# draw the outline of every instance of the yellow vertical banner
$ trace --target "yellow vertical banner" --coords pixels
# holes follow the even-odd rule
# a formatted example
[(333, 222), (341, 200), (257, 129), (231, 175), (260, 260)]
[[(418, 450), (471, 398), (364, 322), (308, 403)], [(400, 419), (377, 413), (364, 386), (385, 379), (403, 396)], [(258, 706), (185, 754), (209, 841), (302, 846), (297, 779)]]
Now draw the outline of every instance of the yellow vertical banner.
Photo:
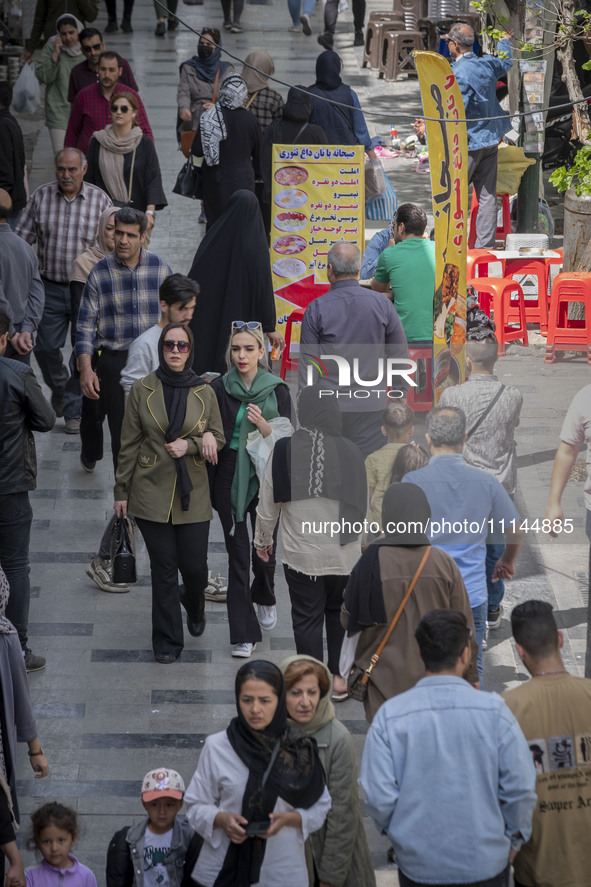
[(414, 54), (425, 118), (431, 180), (436, 252), (436, 287), (434, 297), (434, 353), (433, 376), (435, 404), (445, 388), (463, 382), (465, 365), (464, 352), (466, 329), (466, 267), (468, 228), (468, 156), (466, 122), (464, 106), (460, 90), (448, 61), (438, 53), (419, 51)]

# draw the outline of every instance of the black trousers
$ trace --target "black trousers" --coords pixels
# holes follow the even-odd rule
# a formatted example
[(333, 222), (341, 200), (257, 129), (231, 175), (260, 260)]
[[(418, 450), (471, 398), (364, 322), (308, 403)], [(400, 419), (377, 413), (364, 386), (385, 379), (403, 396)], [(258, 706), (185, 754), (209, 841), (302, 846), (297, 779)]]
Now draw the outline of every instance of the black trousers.
[[(338, 15), (338, 10), (339, 0), (327, 0), (324, 10), (324, 18), (325, 34), (329, 36), (334, 37), (335, 28)], [(355, 32), (363, 30), (366, 7), (366, 0), (352, 0), (352, 8)]]
[(92, 364), (100, 382), (100, 395), (98, 400), (83, 397), (82, 404), (80, 432), (82, 453), (87, 460), (100, 461), (103, 457), (103, 421), (107, 418), (110, 430), (112, 455), (115, 472), (117, 468), (117, 460), (120, 447), (121, 428), (125, 409), (125, 397), (120, 381), (120, 374), (126, 363), (128, 352), (103, 350), (100, 355), (93, 355)]
[[(247, 522), (250, 520), (253, 536), (256, 516), (257, 497), (250, 505), (243, 521), (234, 524), (231, 508), (231, 490), (236, 461), (236, 451), (227, 451), (217, 467), (213, 491), (214, 506), (218, 512), (224, 533), (226, 547), (229, 559), (228, 574), (227, 605), (231, 644), (258, 642), (263, 638), (253, 604), (272, 606), (276, 604), (274, 589), (275, 553), (270, 557), (268, 564), (261, 561), (250, 541)], [(276, 548), (277, 526), (274, 535), (274, 553)], [(250, 577), (251, 562), (254, 576), (251, 584)]]
[[(116, 0), (105, 0), (109, 20), (110, 19), (116, 19)], [(123, 17), (127, 18), (131, 18), (131, 16), (135, 0), (124, 0), (123, 9)]]
[(177, 525), (150, 521), (143, 518), (135, 518), (146, 544), (150, 559), (152, 586), (152, 644), (155, 654), (172, 653), (177, 655), (183, 650), (184, 640), (178, 574), (179, 569), (184, 585), (183, 603), (192, 621), (199, 621), (204, 615), (204, 594), (208, 579), (207, 554), (209, 531), (209, 521)]
[(323, 624), (326, 624), (327, 649), (328, 653), (328, 668), (333, 675), (339, 674), (339, 665), (340, 653), (345, 631), (340, 622), (340, 614), (344, 590), (349, 577), (336, 575), (320, 576), (309, 576), (293, 569), (284, 564), (284, 570), (291, 600), (292, 622), (297, 653), (311, 656), (323, 662)]

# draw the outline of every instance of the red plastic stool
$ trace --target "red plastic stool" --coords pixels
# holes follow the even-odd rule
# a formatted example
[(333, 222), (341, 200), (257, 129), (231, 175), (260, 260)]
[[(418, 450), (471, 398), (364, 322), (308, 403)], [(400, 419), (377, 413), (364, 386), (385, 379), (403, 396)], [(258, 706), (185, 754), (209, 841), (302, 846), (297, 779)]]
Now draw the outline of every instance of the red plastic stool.
[(286, 323), (285, 336), (285, 344), (282, 356), (280, 372), (280, 378), (284, 380), (288, 370), (293, 370), (297, 371), (299, 361), (297, 357), (291, 358), (290, 352), (293, 322), (301, 322), (305, 313), (304, 309), (295, 309), (289, 316)]
[[(408, 351), (410, 359), (415, 361), (426, 360), (426, 379), (427, 383), (424, 391), (419, 391), (417, 387), (409, 387), (407, 395), (407, 404), (414, 411), (430, 411), (433, 407), (433, 380), (432, 376), (433, 368), (433, 347), (413, 347), (412, 343), (409, 343)], [(418, 365), (417, 367), (417, 377), (418, 377)], [(417, 378), (414, 380), (418, 382)]]
[[(511, 234), (510, 202), (510, 198), (508, 194), (499, 195), (502, 201), (502, 227), (496, 229), (496, 238), (505, 242), (507, 234)], [(479, 205), (474, 188), (472, 194), (472, 199), (470, 211), (470, 227), (468, 241), (468, 248), (473, 248), (476, 241), (476, 221)]]
[(481, 266), (486, 266), (487, 270), (489, 265), (498, 262), (502, 262), (487, 249), (477, 249), (469, 248), (467, 252), (467, 279), (471, 279), (476, 277), (476, 271), (480, 269)]
[[(477, 291), (479, 295), (479, 305), (485, 313), (491, 316), (491, 309), (496, 328), (496, 335), (499, 345), (499, 356), (505, 356), (505, 343), (516, 340), (523, 340), (524, 345), (528, 345), (528, 339), (524, 299), (522, 287), (516, 282), (509, 278), (476, 278), (467, 281), (468, 285), (472, 285)], [(518, 326), (509, 326), (508, 318), (512, 312), (514, 302), (517, 308)], [(516, 295), (512, 301), (512, 294)]]
[[(550, 308), (545, 359), (545, 363), (554, 363), (555, 349), (564, 350), (581, 350), (587, 352), (587, 362), (591, 365), (591, 272), (567, 272), (560, 274), (555, 278), (550, 299)], [(584, 320), (568, 319), (568, 305), (572, 302), (583, 302), (585, 314)]]
[[(507, 259), (504, 276), (512, 278), (516, 275), (528, 275), (537, 279), (537, 299), (525, 299), (525, 312), (527, 322), (539, 324), (541, 333), (546, 333), (548, 328), (548, 278), (549, 270), (545, 259)], [(518, 308), (514, 303), (506, 321), (512, 323), (519, 322)]]

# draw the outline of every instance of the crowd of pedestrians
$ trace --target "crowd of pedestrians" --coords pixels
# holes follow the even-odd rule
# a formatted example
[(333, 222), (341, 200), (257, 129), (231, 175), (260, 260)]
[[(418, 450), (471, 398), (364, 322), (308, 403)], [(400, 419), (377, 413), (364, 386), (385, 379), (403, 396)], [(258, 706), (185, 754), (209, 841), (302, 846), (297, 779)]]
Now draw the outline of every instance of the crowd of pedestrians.
[[(72, 853), (79, 830), (74, 810), (48, 803), (31, 813), (30, 844), (42, 860), (25, 874), (13, 831), (19, 821), (14, 746), (24, 740), (37, 778), (50, 772), (31, 711), (26, 674), (46, 665), (28, 646), (30, 502), (36, 471), (33, 431), (46, 432), (63, 416), (66, 433), (80, 436), (80, 468), (90, 474), (103, 456), (103, 423), (108, 420), (115, 480), (113, 513), (86, 573), (106, 593), (130, 592), (113, 574), (111, 539), (115, 520), (138, 527), (149, 553), (152, 588), (152, 646), (156, 663), (171, 665), (183, 655), (184, 628), (197, 639), (206, 631), (205, 599), (227, 603), (231, 656), (246, 661), (235, 676), (236, 715), (226, 729), (207, 737), (187, 789), (180, 773), (160, 764), (145, 775), (139, 795), (147, 818), (115, 834), (107, 850), (107, 887), (273, 887), (287, 880), (295, 887), (372, 887), (376, 880), (362, 821), (353, 740), (332, 704), (359, 697), (370, 725), (359, 775), (370, 815), (392, 844), (401, 885), (507, 885), (511, 863), (520, 887), (586, 887), (591, 803), (575, 793), (577, 775), (591, 767), (590, 682), (568, 676), (560, 655), (562, 640), (550, 606), (535, 600), (520, 605), (510, 614), (517, 651), (533, 679), (505, 697), (485, 692), (484, 635), (501, 624), (505, 580), (512, 578), (520, 548), (514, 433), (523, 401), (517, 389), (501, 384), (494, 373), (497, 346), (493, 330), (481, 328), (466, 348), (470, 381), (447, 389), (426, 420), (428, 453), (414, 439), (415, 417), (408, 404), (408, 347), (431, 339), (435, 260), (422, 209), (404, 203), (363, 258), (358, 245), (337, 241), (327, 255), (328, 290), (307, 307), (302, 321), (297, 400), (269, 364), (268, 350), (285, 346), (277, 327), (268, 250), (270, 149), (277, 142), (374, 146), (355, 93), (341, 78), (342, 61), (332, 47), (338, 4), (328, 0), (315, 81), (306, 94), (292, 88), (286, 100), (269, 85), (275, 63), (266, 51), (251, 52), (240, 75), (222, 58), (220, 31), (204, 26), (194, 55), (179, 67), (177, 132), (202, 163), (205, 233), (187, 277), (147, 248), (158, 212), (167, 205), (152, 131), (131, 69), (92, 26), (97, 3), (80, 0), (63, 14), (38, 11), (28, 51), (41, 50), (35, 71), (46, 87), (46, 120), (55, 153), (55, 181), (40, 185), (26, 202), (18, 182), (0, 193), (0, 399), (3, 405), (0, 523), (0, 847), (9, 862), (6, 887), (96, 887), (95, 876)], [(279, 532), (296, 652), (279, 666), (251, 655), (277, 622), (275, 578)], [(551, 513), (557, 521), (570, 459), (588, 439), (590, 390), (584, 389), (565, 421), (551, 492)], [(210, 577), (207, 540), (214, 509), (221, 523), (228, 560), (227, 585)], [(402, 367), (387, 406), (377, 395), (382, 382), (368, 383), (376, 357)], [(319, 384), (313, 367), (321, 352), (358, 361), (353, 383), (330, 369)], [(471, 174), (486, 203), (490, 148), (479, 145), (470, 152)], [(223, 0), (224, 28), (240, 34), (243, 3)], [(312, 7), (288, 3), (293, 27), (310, 36)], [(365, 2), (354, 3), (355, 44), (363, 42)], [(29, 361), (33, 352), (51, 397), (46, 401)], [(24, 160), (17, 134), (8, 150), (16, 171)], [(449, 33), (459, 57), (469, 36), (463, 28)], [(176, 26), (156, 9), (156, 36)], [(118, 29), (115, 0), (109, 0), (107, 33)], [(133, 0), (125, 0), (121, 29), (130, 32)], [(10, 105), (10, 89), (0, 83), (0, 118)], [(61, 353), (69, 335), (73, 352), (67, 367)], [(444, 529), (468, 522), (465, 533)]]

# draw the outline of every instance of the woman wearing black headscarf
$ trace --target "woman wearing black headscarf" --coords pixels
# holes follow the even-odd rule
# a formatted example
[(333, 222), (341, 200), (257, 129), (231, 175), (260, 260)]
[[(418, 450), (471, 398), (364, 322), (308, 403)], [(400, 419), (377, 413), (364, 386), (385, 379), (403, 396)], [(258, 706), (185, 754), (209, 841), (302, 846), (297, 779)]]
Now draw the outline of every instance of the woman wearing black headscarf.
[(268, 247), (258, 201), (251, 191), (239, 190), (233, 194), (226, 210), (216, 223), (208, 230), (198, 249), (188, 276), (199, 283), (201, 291), (198, 312), (190, 324), (195, 340), (195, 355), (194, 368), (196, 372), (216, 371), (223, 374), (226, 370), (226, 351), (229, 331), (234, 320), (245, 319), (261, 322), (263, 331), (271, 342), (281, 347), (283, 343), (282, 335), (275, 332), (276, 315)]
[(340, 702), (347, 698), (346, 683), (339, 673), (339, 657), (344, 634), (340, 621), (340, 613), (344, 590), (350, 573), (361, 554), (360, 540), (367, 508), (367, 482), (363, 456), (356, 445), (342, 436), (341, 414), (335, 399), (322, 396), (322, 386), (316, 385), (301, 389), (298, 400), (299, 428), (292, 437), (278, 440), (268, 464), (260, 494), (255, 535), (255, 547), (260, 558), (266, 561), (273, 548), (273, 534), (280, 512), (282, 529), (282, 558), (291, 601), (292, 621), (297, 652), (323, 661), (323, 624), (326, 623), (328, 667), (333, 677), (333, 699)]
[(307, 145), (320, 144), (329, 144), (326, 134), (321, 126), (309, 123), (312, 112), (312, 100), (303, 87), (295, 87), (289, 90), (287, 100), (283, 108), (281, 118), (273, 121), (264, 132), (261, 157), (262, 174), (265, 187), (265, 197), (270, 200), (271, 188), (271, 173), (272, 145), (277, 144), (300, 144)]
[(232, 74), (225, 78), (219, 89), (218, 98), (214, 105), (203, 112), (191, 150), (194, 157), (203, 157), (202, 174), (203, 203), (208, 226), (216, 222), (227, 207), (231, 197), (237, 190), (244, 189), (255, 192), (255, 178), (260, 172), (260, 152), (261, 132), (256, 118), (244, 107), (248, 99), (248, 88), (242, 77)]
[(218, 28), (203, 27), (198, 44), (197, 54), (180, 65), (177, 95), (177, 102), (182, 131), (197, 130), (201, 115), (213, 98), (214, 90), (217, 92), (225, 76), (233, 71), (232, 64), (221, 60), (221, 38)]
[(191, 878), (201, 887), (274, 887), (287, 883), (292, 887), (308, 887), (304, 842), (308, 835), (320, 828), (330, 808), (330, 800), (315, 741), (298, 730), (288, 726), (284, 684), (280, 670), (272, 663), (261, 660), (246, 664), (237, 672), (235, 684), (237, 715), (226, 730), (207, 737), (196, 770), (185, 795), (188, 821), (205, 840)]
[(434, 609), (455, 609), (463, 612), (472, 631), (472, 657), (470, 680), (476, 684), (478, 680), (472, 611), (462, 577), (454, 560), (442, 550), (431, 546), (426, 534), (431, 511), (427, 498), (421, 488), (411, 483), (397, 483), (390, 486), (384, 496), (382, 506), (382, 524), (385, 530), (384, 536), (368, 546), (352, 573), (344, 594), (342, 621), (349, 637), (358, 635), (355, 664), (363, 669), (367, 668), (398, 609), (427, 551), (428, 555), (411, 594), (369, 680), (367, 697), (364, 703), (366, 719), (371, 722), (378, 708), (388, 699), (413, 687), (426, 672), (415, 639), (415, 631), (424, 614)]
[[(217, 453), (225, 443), (217, 400), (210, 387), (192, 371), (193, 337), (187, 326), (177, 323), (164, 326), (158, 345), (160, 364), (157, 370), (132, 385), (123, 421), (114, 495), (115, 514), (134, 514), (150, 556), (152, 583), (152, 643), (157, 663), (170, 664), (179, 657), (183, 648), (183, 631), (180, 603), (186, 608), (188, 632), (195, 637), (201, 635), (205, 626), (204, 593), (208, 578), (207, 555), (209, 524), (212, 514), (205, 462), (217, 463)], [(179, 569), (184, 583), (184, 594), (181, 600), (178, 582)]]
[(329, 144), (342, 145), (351, 145), (362, 144), (368, 152), (380, 142), (370, 137), (357, 95), (348, 85), (344, 84), (341, 78), (342, 61), (336, 52), (328, 50), (319, 55), (316, 62), (316, 82), (308, 89), (312, 96), (313, 108), (309, 123), (321, 125), (327, 136)]

